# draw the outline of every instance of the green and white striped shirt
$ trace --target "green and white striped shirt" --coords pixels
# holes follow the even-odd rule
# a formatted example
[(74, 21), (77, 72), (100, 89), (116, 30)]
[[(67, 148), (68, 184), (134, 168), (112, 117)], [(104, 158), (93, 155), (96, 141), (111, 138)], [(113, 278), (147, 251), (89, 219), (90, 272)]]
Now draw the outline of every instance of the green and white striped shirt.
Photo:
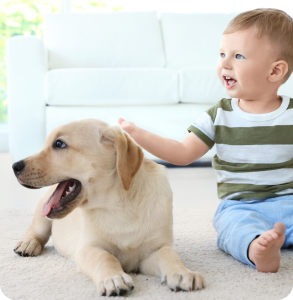
[(217, 154), (214, 156), (212, 164), (217, 174), (218, 195), (220, 199), (243, 200), (253, 199), (262, 200), (266, 198), (279, 196), (287, 194), (293, 194), (293, 98), (282, 96), (282, 104), (278, 109), (272, 112), (264, 114), (252, 114), (245, 112), (238, 107), (238, 99), (223, 99), (198, 117), (188, 129), (189, 132), (193, 132), (211, 148), (216, 144), (217, 150)]

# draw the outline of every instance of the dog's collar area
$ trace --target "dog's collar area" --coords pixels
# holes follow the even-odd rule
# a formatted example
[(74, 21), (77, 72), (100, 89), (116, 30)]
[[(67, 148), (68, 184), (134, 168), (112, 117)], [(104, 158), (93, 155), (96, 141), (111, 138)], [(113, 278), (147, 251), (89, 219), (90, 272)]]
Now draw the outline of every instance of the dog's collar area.
[(67, 204), (73, 201), (77, 197), (81, 190), (81, 183), (77, 180), (73, 179), (69, 179), (71, 180), (64, 181), (58, 184), (58, 185), (56, 189), (50, 197), (45, 203), (43, 207), (42, 217), (47, 216), (52, 212), (55, 214), (59, 212), (63, 211)]

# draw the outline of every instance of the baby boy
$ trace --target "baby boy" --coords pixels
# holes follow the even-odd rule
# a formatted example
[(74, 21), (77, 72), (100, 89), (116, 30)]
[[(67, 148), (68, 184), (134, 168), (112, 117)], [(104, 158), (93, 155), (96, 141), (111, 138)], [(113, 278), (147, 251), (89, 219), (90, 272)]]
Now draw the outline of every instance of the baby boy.
[(228, 25), (223, 34), (217, 73), (230, 98), (221, 100), (197, 118), (188, 129), (189, 135), (181, 142), (159, 136), (136, 126), (132, 123), (119, 118), (118, 123), (142, 147), (159, 158), (177, 165), (186, 165), (201, 157), (216, 144), (217, 152), (213, 159), (213, 167), (217, 172), (218, 195), (221, 200), (214, 217), (214, 226), (218, 235), (217, 244), (219, 248), (230, 254), (236, 259), (254, 267), (261, 272), (278, 272), (281, 258), (280, 249), (293, 245), (293, 99), (278, 95), (278, 88), (287, 81), (293, 70), (293, 19), (283, 11), (273, 9), (257, 9), (239, 14)]

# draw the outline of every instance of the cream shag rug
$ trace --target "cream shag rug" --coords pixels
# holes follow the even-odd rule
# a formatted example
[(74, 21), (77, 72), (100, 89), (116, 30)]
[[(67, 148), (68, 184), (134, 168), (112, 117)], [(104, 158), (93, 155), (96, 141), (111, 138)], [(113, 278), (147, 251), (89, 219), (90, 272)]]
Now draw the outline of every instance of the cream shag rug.
[[(216, 247), (216, 233), (212, 225), (212, 219), (216, 206), (198, 209), (194, 207), (174, 209), (174, 245), (186, 267), (201, 272), (205, 279), (206, 286), (204, 290), (189, 293), (185, 292), (174, 293), (165, 285), (161, 285), (159, 278), (136, 274), (131, 274), (136, 287), (126, 298), (151, 300), (152, 299), (194, 299), (198, 300), (221, 299), (226, 300), (255, 299), (260, 300), (274, 299), (278, 300), (286, 298), (291, 292), (293, 285), (293, 250), (282, 250), (282, 259), (280, 268), (278, 273), (259, 273), (251, 267), (237, 261)], [(19, 299), (26, 300), (43, 299), (62, 300), (79, 299), (77, 300), (105, 299), (105, 297), (99, 297), (93, 283), (84, 275), (78, 271), (75, 264), (58, 254), (50, 241), (46, 246), (41, 255), (37, 257), (20, 257), (13, 252), (15, 242), (23, 236), (33, 217), (33, 212), (20, 210), (1, 210), (0, 215), (0, 286), (3, 293), (9, 298), (15, 300)]]

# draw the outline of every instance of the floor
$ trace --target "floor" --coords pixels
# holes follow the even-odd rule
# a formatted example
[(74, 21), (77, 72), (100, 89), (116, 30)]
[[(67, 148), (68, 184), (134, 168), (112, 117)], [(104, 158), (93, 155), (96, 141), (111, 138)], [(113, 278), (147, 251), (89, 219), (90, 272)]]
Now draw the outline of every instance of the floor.
[[(200, 167), (193, 167), (191, 168), (186, 167), (182, 168), (171, 168), (167, 169), (169, 180), (174, 194), (173, 203), (173, 207), (183, 207), (192, 206), (201, 207), (213, 205), (219, 202), (216, 191), (216, 176), (214, 170), (210, 167), (198, 168)], [(24, 208), (34, 210), (36, 207), (38, 201), (44, 192), (46, 188), (38, 190), (31, 190), (21, 186), (17, 181), (14, 175), (11, 167), (12, 163), (11, 156), (7, 153), (0, 153), (0, 209), (5, 208), (13, 209), (14, 208)]]

